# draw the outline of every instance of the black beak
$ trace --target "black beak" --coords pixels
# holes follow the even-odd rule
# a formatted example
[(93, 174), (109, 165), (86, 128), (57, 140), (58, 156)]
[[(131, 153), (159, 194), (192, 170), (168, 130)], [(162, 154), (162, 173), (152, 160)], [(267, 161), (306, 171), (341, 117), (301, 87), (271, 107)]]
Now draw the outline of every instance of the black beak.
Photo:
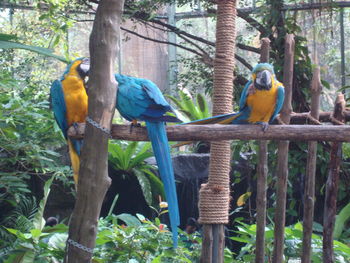
[(268, 90), (271, 88), (272, 84), (272, 74), (271, 72), (267, 70), (263, 70), (263, 71), (257, 73), (257, 78), (256, 76), (255, 84), (258, 89), (264, 89)]
[(81, 63), (78, 67), (77, 69), (79, 74), (83, 80), (87, 75), (88, 77), (90, 66), (90, 59), (88, 58), (84, 58)]

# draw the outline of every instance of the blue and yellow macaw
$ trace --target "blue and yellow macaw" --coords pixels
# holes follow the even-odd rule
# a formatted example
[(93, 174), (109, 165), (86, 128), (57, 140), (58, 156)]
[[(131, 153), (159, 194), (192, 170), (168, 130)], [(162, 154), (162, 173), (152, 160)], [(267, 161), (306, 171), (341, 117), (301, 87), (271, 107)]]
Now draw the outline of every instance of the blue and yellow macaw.
[(148, 80), (118, 74), (114, 75), (118, 83), (117, 100), (116, 107), (122, 116), (126, 119), (136, 124), (138, 120), (145, 121), (147, 129), (159, 170), (162, 181), (164, 185), (165, 193), (168, 204), (169, 215), (173, 238), (174, 247), (177, 247), (177, 228), (180, 223), (177, 196), (173, 169), (169, 146), (165, 126), (165, 122), (180, 122), (176, 117), (164, 115), (168, 112), (173, 112), (172, 108), (168, 103), (159, 89), (154, 83)]
[[(277, 80), (272, 65), (267, 63), (260, 63), (253, 68), (252, 73), (251, 80), (247, 82), (242, 92), (239, 104), (240, 109), (238, 113), (233, 113), (215, 116), (200, 120), (193, 121), (185, 124), (212, 124), (216, 123), (223, 124), (261, 124), (264, 132), (268, 129), (268, 124), (272, 122), (280, 111), (283, 105), (284, 99), (284, 85)], [(189, 143), (187, 142), (176, 145), (178, 146)]]
[(69, 65), (67, 66), (66, 70), (60, 79), (53, 82), (50, 91), (51, 104), (55, 118), (66, 139), (68, 144), (70, 157), (73, 169), (75, 184), (77, 187), (80, 162), (79, 157), (83, 140), (76, 140), (68, 138), (67, 133), (68, 128), (73, 125), (73, 126), (77, 123), (85, 122), (88, 108), (88, 98), (85, 87), (84, 80), (88, 73), (89, 67), (89, 60), (81, 58), (74, 61)]

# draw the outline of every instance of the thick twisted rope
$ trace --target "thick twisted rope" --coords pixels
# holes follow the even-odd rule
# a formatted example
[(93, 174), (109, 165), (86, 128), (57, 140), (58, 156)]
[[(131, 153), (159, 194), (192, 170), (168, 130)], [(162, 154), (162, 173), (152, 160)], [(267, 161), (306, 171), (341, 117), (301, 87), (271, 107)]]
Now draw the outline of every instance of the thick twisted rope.
[[(218, 6), (217, 16), (216, 51), (214, 63), (214, 86), (213, 109), (213, 115), (223, 114), (232, 112), (233, 86), (234, 53), (235, 51), (235, 34), (236, 0), (221, 0)], [(224, 224), (228, 223), (229, 202), (229, 194), (230, 190), (229, 185), (230, 161), (231, 154), (230, 145), (230, 141), (219, 141), (211, 143), (211, 152), (209, 172), (209, 179), (207, 184), (203, 184), (199, 193), (199, 207), (200, 213), (199, 222), (203, 224)]]

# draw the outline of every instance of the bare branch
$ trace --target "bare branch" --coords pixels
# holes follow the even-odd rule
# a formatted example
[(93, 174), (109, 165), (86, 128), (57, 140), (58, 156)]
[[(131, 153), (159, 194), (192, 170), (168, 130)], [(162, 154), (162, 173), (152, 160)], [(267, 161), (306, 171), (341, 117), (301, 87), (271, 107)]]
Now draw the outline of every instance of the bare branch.
[[(267, 131), (264, 133), (259, 125), (226, 125), (215, 124), (211, 125), (175, 125), (167, 126), (167, 132), (169, 141), (209, 141), (232, 140), (280, 140), (303, 141), (345, 141), (350, 142), (350, 127), (347, 125), (338, 126), (330, 125), (270, 125)], [(147, 131), (145, 127), (134, 127), (130, 133), (130, 125), (112, 125), (112, 138), (120, 140), (141, 141), (149, 141)], [(68, 132), (68, 136), (76, 139), (83, 138), (84, 134), (84, 123), (78, 123), (78, 130), (73, 127), (69, 128)]]

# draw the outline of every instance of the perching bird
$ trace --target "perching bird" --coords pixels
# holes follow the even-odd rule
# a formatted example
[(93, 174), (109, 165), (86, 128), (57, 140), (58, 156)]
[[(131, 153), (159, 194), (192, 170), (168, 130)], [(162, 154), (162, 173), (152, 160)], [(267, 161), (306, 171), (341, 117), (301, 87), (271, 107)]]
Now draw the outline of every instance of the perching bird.
[(84, 78), (87, 76), (89, 68), (89, 60), (81, 58), (74, 61), (69, 65), (67, 66), (66, 70), (60, 79), (53, 82), (50, 91), (51, 104), (55, 118), (66, 139), (68, 144), (70, 157), (73, 169), (75, 184), (77, 187), (80, 162), (79, 157), (83, 140), (76, 140), (68, 138), (67, 131), (70, 126), (80, 123), (85, 122), (88, 106), (88, 98), (84, 83)]
[(116, 107), (122, 116), (135, 124), (138, 120), (145, 121), (147, 129), (159, 170), (160, 175), (163, 183), (168, 206), (170, 221), (173, 237), (174, 247), (177, 247), (177, 228), (180, 223), (177, 198), (176, 188), (172, 163), (165, 126), (165, 122), (177, 122), (181, 121), (175, 117), (164, 115), (168, 112), (172, 112), (172, 108), (168, 103), (159, 89), (154, 83), (148, 80), (117, 74), (115, 76), (118, 83), (117, 100)]
[(251, 80), (247, 82), (241, 96), (239, 104), (240, 109), (238, 113), (233, 113), (215, 116), (208, 118), (191, 122), (184, 124), (212, 124), (216, 123), (223, 124), (261, 124), (263, 131), (267, 130), (269, 124), (274, 120), (281, 109), (284, 101), (284, 89), (283, 84), (276, 79), (272, 65), (267, 63), (261, 63), (256, 65), (252, 71), (252, 75)]

